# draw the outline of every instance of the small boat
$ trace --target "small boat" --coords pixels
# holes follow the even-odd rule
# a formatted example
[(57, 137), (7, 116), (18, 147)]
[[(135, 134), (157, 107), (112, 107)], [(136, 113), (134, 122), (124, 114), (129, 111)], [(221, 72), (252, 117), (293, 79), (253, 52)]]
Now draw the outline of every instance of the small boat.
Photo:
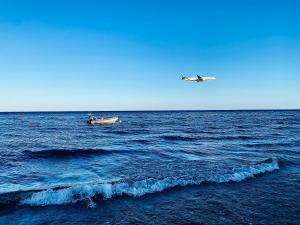
[(115, 123), (119, 121), (119, 118), (115, 116), (113, 117), (107, 117), (97, 118), (93, 116), (90, 113), (88, 117), (87, 123), (92, 124), (111, 124)]

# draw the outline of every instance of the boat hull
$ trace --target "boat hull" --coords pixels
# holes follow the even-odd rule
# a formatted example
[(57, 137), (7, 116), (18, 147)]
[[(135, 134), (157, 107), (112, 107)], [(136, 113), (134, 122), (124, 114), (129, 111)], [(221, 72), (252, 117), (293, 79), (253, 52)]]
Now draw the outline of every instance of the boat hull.
[(109, 118), (101, 118), (93, 120), (90, 121), (90, 124), (112, 124), (118, 122), (119, 118), (117, 117), (111, 117)]

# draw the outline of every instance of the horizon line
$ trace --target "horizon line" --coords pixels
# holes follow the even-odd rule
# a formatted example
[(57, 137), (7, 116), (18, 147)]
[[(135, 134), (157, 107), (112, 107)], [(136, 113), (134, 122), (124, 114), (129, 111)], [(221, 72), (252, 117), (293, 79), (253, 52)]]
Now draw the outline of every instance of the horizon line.
[(48, 110), (50, 111), (44, 110), (38, 110), (12, 111), (0, 111), (0, 113), (33, 113), (54, 112), (169, 112), (174, 112), (179, 111), (177, 112), (184, 111), (295, 111), (300, 110), (300, 108), (283, 108), (275, 109), (269, 108), (271, 109), (160, 109), (132, 110)]

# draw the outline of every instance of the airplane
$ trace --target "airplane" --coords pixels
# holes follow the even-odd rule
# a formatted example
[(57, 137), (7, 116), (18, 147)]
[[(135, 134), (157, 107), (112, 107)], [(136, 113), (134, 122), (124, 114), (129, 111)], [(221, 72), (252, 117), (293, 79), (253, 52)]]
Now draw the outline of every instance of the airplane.
[(180, 78), (183, 80), (188, 81), (192, 81), (201, 82), (209, 80), (214, 80), (217, 78), (210, 76), (202, 76), (196, 75), (196, 77), (189, 77), (184, 75)]

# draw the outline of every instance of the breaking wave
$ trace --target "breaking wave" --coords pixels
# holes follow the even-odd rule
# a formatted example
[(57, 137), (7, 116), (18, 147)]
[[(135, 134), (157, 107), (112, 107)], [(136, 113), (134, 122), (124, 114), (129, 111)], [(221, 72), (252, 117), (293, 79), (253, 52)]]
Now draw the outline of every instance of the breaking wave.
[(234, 170), (230, 173), (220, 174), (210, 174), (206, 176), (200, 175), (180, 177), (167, 177), (160, 179), (150, 178), (134, 181), (124, 181), (120, 182), (84, 184), (58, 188), (54, 188), (46, 190), (36, 191), (18, 198), (18, 204), (35, 206), (58, 205), (71, 203), (75, 203), (79, 201), (88, 201), (92, 207), (95, 204), (94, 201), (100, 199), (104, 199), (104, 200), (119, 196), (125, 196), (138, 197), (146, 194), (160, 192), (177, 186), (198, 185), (205, 183), (216, 183), (239, 182), (263, 173), (269, 172), (280, 169), (276, 158), (269, 158), (253, 165), (247, 166)]

